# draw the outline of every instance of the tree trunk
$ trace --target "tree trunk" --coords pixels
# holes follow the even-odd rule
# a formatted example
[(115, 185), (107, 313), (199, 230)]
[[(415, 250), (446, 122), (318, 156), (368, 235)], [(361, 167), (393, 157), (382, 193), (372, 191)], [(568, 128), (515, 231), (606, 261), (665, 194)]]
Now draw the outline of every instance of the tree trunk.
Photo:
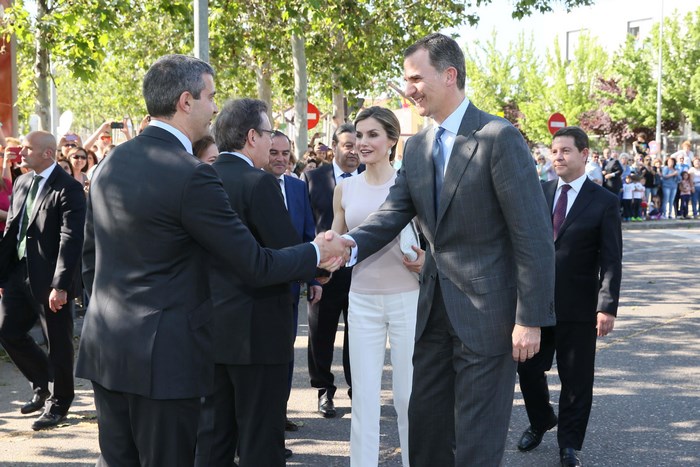
[(342, 86), (338, 81), (334, 73), (332, 76), (333, 84), (333, 94), (332, 98), (333, 102), (333, 111), (334, 125), (338, 126), (346, 121), (345, 108), (344, 101), (345, 103), (345, 95)]
[(304, 36), (293, 32), (291, 40), (294, 69), (294, 80), (295, 112), (294, 123), (296, 128), (295, 143), (295, 157), (300, 161), (307, 148), (308, 140), (307, 106), (308, 102), (307, 91), (307, 69), (305, 51), (305, 40)]
[(50, 131), (50, 105), (49, 82), (49, 60), (48, 41), (46, 35), (46, 30), (42, 25), (45, 17), (48, 13), (48, 7), (45, 1), (38, 1), (36, 22), (37, 26), (36, 47), (35, 65), (34, 69), (36, 82), (36, 97), (35, 112), (39, 118), (40, 125), (40, 129)]
[(257, 79), (257, 88), (258, 98), (266, 103), (268, 110), (268, 116), (274, 128), (274, 121), (273, 117), (271, 96), (272, 92), (271, 87), (271, 75), (269, 63), (266, 59), (262, 64), (255, 66), (256, 77)]

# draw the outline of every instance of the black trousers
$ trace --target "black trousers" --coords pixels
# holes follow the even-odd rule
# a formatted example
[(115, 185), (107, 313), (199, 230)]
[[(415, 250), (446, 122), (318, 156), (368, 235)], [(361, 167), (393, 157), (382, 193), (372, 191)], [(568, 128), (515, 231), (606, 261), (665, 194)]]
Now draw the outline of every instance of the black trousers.
[(101, 454), (96, 467), (156, 467), (160, 466), (185, 467), (192, 467), (194, 460), (198, 421), (201, 407), (201, 398), (164, 400), (156, 400), (133, 394), (109, 390), (93, 381), (94, 396), (97, 413)]
[[(57, 312), (51, 311), (47, 303), (39, 303), (33, 295), (28, 276), (26, 260), (21, 260), (10, 275), (6, 284), (0, 304), (0, 342), (21, 373), (30, 381), (33, 391), (37, 394), (50, 394), (47, 410), (65, 416), (74, 398), (73, 361), (73, 306), (71, 300)], [(35, 324), (38, 318), (48, 345), (48, 355), (34, 340), (28, 333)]]
[(319, 397), (326, 392), (332, 399), (337, 389), (334, 383), (334, 376), (331, 370), (335, 340), (341, 313), (345, 324), (345, 333), (343, 345), (343, 361), (344, 375), (347, 383), (351, 388), (351, 378), (349, 354), (347, 316), (348, 306), (348, 297), (352, 272), (352, 268), (343, 268), (333, 273), (332, 279), (324, 285), (321, 301), (309, 307), (308, 316), (309, 333), (308, 356), (308, 363), (311, 386), (318, 389)]
[(237, 450), (239, 455), (238, 467), (284, 467), (285, 463), (284, 451), (288, 363), (273, 365), (215, 365), (215, 389), (213, 394), (204, 399), (197, 438), (196, 467), (232, 467)]
[(531, 359), (518, 365), (519, 382), (530, 424), (537, 429), (543, 429), (554, 414), (549, 398), (549, 392), (545, 372), (550, 370), (556, 352), (557, 368), (561, 383), (561, 391), (559, 401), (559, 419), (557, 433), (559, 447), (580, 450), (583, 444), (592, 404), (596, 338), (596, 322), (560, 322), (554, 327), (542, 328), (540, 352)]

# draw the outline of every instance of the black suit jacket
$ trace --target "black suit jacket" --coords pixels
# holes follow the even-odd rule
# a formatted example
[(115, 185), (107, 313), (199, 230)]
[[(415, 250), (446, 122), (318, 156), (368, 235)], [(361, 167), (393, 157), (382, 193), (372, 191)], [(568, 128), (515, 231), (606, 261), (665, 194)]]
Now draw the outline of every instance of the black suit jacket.
[[(36, 198), (33, 214), (29, 220), (27, 231), (26, 252), (29, 281), (34, 297), (39, 303), (47, 305), (50, 292), (52, 288), (67, 290), (69, 300), (74, 297), (79, 289), (79, 273), (86, 205), (84, 192), (80, 183), (56, 165)], [(14, 185), (9, 208), (5, 235), (0, 246), (4, 279), (17, 263), (17, 240), (25, 201), (33, 180), (34, 171), (18, 177)]]
[[(294, 336), (292, 298), (289, 292), (289, 281), (261, 287), (246, 284), (240, 276), (223, 262), (215, 259), (210, 273), (212, 297), (214, 306), (214, 332), (215, 362), (222, 364), (287, 364), (292, 358)], [(286, 209), (278, 181), (273, 175), (253, 167), (239, 157), (224, 152), (213, 165), (222, 181), (225, 190), (234, 209), (259, 243), (263, 246), (277, 249), (299, 244), (301, 240), (291, 221)]]
[(605, 164), (603, 168), (604, 174), (614, 173), (616, 175), (608, 179), (604, 179), (604, 186), (609, 190), (614, 193), (618, 193), (621, 189), (623, 184), (622, 177), (623, 170), (621, 164), (617, 159), (611, 158)]
[[(558, 322), (595, 322), (597, 310), (616, 316), (618, 308), (622, 266), (622, 245), (621, 222), (619, 214), (619, 199), (607, 190), (586, 179), (555, 240), (555, 309)], [(551, 212), (558, 180), (553, 180), (542, 185)]]
[(76, 368), (77, 376), (95, 381), (107, 389), (135, 394), (154, 399), (177, 399), (199, 397), (212, 392), (214, 367), (212, 328), (212, 306), (208, 276), (208, 258), (215, 257), (224, 261), (248, 283), (260, 286), (314, 277), (317, 258), (313, 245), (305, 244), (276, 252), (261, 248), (233, 210), (215, 170), (189, 154), (175, 136), (160, 128), (149, 126), (137, 137), (118, 146), (95, 172), (89, 194), (84, 252), (84, 282), (91, 298), (84, 325)]

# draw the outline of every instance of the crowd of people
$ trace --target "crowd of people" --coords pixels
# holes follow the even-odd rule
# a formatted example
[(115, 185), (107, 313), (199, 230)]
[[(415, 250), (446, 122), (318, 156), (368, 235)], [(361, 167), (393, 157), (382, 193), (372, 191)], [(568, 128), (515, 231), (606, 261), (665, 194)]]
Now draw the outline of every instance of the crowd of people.
[[(305, 282), (309, 325), (308, 364), (310, 385), (317, 390), (319, 416), (335, 418), (336, 380), (331, 368), (338, 322), (344, 320), (343, 370), (352, 404), (350, 465), (364, 467), (378, 464), (381, 379), (387, 338), (391, 348), (393, 398), (404, 467), (498, 465), (503, 458), (517, 371), (530, 423), (517, 445), (523, 452), (536, 448), (547, 431), (558, 425), (560, 465), (577, 467), (591, 408), (596, 338), (612, 332), (619, 302), (622, 244), (620, 221), (700, 216), (700, 163), (688, 142), (665, 160), (651, 155), (643, 134), (633, 145), (634, 154), (590, 150), (587, 135), (578, 127), (564, 127), (554, 135), (550, 154), (535, 153), (534, 160), (521, 134), (505, 120), (481, 111), (464, 95), (464, 57), (455, 40), (433, 33), (408, 48), (404, 53), (405, 91), (420, 114), (436, 122), (407, 141), (401, 159), (395, 153), (402, 129), (390, 109), (371, 106), (334, 130), (329, 146), (313, 140), (298, 162), (288, 136), (274, 129), (265, 103), (255, 99), (232, 99), (219, 110), (215, 102), (214, 70), (202, 60), (179, 55), (164, 56), (150, 67), (142, 87), (149, 114), (133, 136), (128, 125), (108, 121), (84, 141), (73, 132), (57, 138), (44, 131), (32, 131), (22, 141), (4, 137), (0, 214), (5, 234), (0, 245), (0, 342), (33, 388), (22, 414), (42, 412), (33, 429), (54, 428), (66, 416), (73, 400), (73, 301), (84, 294), (89, 298), (75, 374), (92, 382), (100, 434), (100, 465), (232, 466), (281, 466), (292, 453), (284, 446), (284, 432), (300, 429), (285, 413), (290, 392), (300, 293)], [(558, 416), (550, 404), (546, 377), (556, 353), (562, 386)], [(27, 333), (38, 319), (45, 335), (49, 352), (40, 349)], [(124, 133), (125, 143), (114, 146), (110, 137), (116, 128)]]
[[(592, 151), (586, 166), (586, 173), (593, 182), (603, 186), (620, 197), (622, 205), (621, 215), (624, 222), (639, 222), (647, 220), (700, 218), (700, 156), (696, 156), (692, 150), (691, 140), (681, 142), (679, 150), (666, 156), (652, 154), (644, 133), (639, 133), (632, 146), (632, 154), (608, 148), (598, 151)], [(552, 163), (537, 149), (534, 156), (538, 175), (543, 182), (556, 178)]]

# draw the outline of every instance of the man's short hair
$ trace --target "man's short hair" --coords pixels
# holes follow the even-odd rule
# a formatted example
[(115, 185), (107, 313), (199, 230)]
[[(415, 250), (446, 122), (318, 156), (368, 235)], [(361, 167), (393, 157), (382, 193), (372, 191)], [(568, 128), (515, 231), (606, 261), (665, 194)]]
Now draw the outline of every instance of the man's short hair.
[(348, 122), (342, 124), (337, 128), (332, 137), (333, 144), (338, 144), (338, 137), (340, 134), (347, 133), (355, 134), (356, 132), (354, 124)]
[(409, 57), (419, 50), (423, 49), (427, 50), (429, 54), (430, 64), (439, 72), (443, 72), (450, 67), (454, 67), (457, 72), (457, 76), (456, 83), (459, 90), (464, 90), (466, 77), (465, 57), (461, 49), (455, 40), (445, 35), (438, 33), (434, 33), (420, 39), (404, 50), (404, 58)]
[(150, 67), (145, 76), (143, 83), (143, 92), (148, 114), (154, 117), (172, 117), (176, 112), (178, 101), (183, 92), (189, 92), (195, 99), (199, 99), (205, 86), (202, 74), (208, 74), (214, 76), (214, 70), (209, 64), (197, 58), (185, 55), (174, 54), (161, 57)]
[(244, 98), (227, 101), (216, 119), (213, 128), (213, 132), (216, 143), (220, 151), (239, 151), (244, 148), (247, 140), (247, 136), (250, 130), (254, 129), (259, 132), (262, 122), (261, 114), (267, 112), (267, 106), (264, 101), (248, 98)]
[(574, 144), (579, 151), (589, 148), (589, 139), (586, 133), (580, 127), (576, 126), (570, 126), (559, 129), (553, 136), (553, 139), (559, 137), (564, 137), (566, 136), (574, 138)]

